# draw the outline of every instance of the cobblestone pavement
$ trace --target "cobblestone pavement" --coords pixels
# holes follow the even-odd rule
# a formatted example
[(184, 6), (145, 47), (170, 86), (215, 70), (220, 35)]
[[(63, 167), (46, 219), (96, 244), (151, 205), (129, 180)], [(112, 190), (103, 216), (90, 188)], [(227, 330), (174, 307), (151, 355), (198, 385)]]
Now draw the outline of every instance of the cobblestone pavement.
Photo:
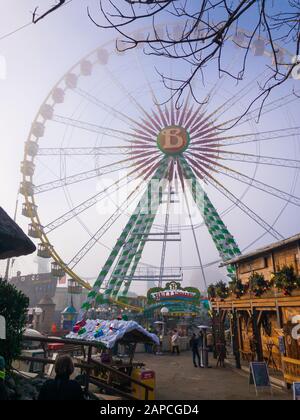
[(225, 368), (216, 368), (216, 361), (211, 358), (212, 369), (200, 369), (193, 366), (191, 353), (186, 352), (178, 356), (167, 355), (157, 356), (145, 354), (136, 354), (136, 359), (145, 363), (146, 367), (156, 372), (156, 399), (159, 400), (230, 400), (268, 400), (272, 399), (281, 400), (291, 400), (292, 396), (290, 392), (277, 388), (273, 388), (273, 397), (269, 391), (260, 392), (259, 397), (256, 397), (254, 387), (249, 388), (247, 374), (238, 371), (229, 367)]

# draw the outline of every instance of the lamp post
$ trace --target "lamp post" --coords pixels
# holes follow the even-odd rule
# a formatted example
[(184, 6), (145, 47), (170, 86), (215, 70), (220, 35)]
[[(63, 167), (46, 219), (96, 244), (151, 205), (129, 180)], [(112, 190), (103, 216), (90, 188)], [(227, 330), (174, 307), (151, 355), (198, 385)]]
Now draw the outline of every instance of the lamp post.
[(166, 317), (168, 315), (169, 311), (170, 310), (166, 307), (163, 307), (161, 310), (162, 320), (163, 324), (162, 325), (162, 334), (164, 338), (165, 332), (165, 324), (164, 317)]
[(204, 368), (209, 368), (208, 352), (207, 343), (207, 330), (210, 328), (207, 326), (199, 326), (198, 328), (202, 331), (203, 335), (203, 342), (201, 350), (202, 356), (202, 363)]

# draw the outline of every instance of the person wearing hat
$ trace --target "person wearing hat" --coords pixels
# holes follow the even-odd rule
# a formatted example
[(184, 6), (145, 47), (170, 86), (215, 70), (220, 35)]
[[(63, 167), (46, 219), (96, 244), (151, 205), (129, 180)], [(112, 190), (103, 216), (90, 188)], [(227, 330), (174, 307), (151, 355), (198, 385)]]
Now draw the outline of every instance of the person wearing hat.
[(5, 378), (5, 362), (4, 358), (0, 356), (0, 401), (8, 400), (8, 395), (4, 384)]

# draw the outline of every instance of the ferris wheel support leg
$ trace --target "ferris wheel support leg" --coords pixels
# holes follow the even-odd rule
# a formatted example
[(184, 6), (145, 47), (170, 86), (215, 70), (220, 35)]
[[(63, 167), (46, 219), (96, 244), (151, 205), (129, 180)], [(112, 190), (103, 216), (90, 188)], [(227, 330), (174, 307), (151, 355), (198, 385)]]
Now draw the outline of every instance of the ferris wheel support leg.
[[(234, 238), (230, 233), (201, 185), (187, 162), (182, 156), (179, 161), (183, 171), (184, 177), (191, 192), (193, 199), (200, 211), (204, 221), (213, 240), (221, 258), (225, 262), (237, 256), (241, 255), (241, 252)], [(231, 266), (227, 266), (228, 276), (232, 278), (235, 276), (235, 269)]]
[[(101, 301), (102, 297), (99, 293), (100, 289), (112, 266), (117, 257), (125, 243), (136, 223), (139, 217), (141, 211), (145, 206), (148, 202), (149, 198), (149, 193), (147, 189), (134, 212), (130, 218), (127, 224), (120, 237), (117, 241), (113, 249), (100, 273), (86, 301), (82, 306), (80, 314), (81, 319), (85, 315), (86, 311), (90, 310), (95, 302)], [(156, 171), (151, 180), (152, 181), (157, 180), (160, 182), (166, 170), (168, 161), (167, 159), (163, 159), (161, 164)]]
[(124, 250), (119, 260), (116, 268), (112, 275), (110, 286), (106, 291), (104, 296), (115, 298), (118, 294), (122, 286), (124, 279), (127, 273), (139, 247), (141, 241), (138, 235), (144, 233), (146, 229), (147, 225), (151, 224), (152, 217), (144, 216), (137, 225), (133, 231), (131, 236), (127, 244), (129, 249)]
[[(139, 246), (137, 253), (134, 259), (133, 264), (130, 271), (129, 277), (133, 277), (136, 271), (138, 265), (141, 259), (146, 243), (146, 241), (142, 241)], [(125, 286), (123, 291), (122, 294), (123, 297), (126, 297), (129, 291), (132, 281), (131, 279)], [(148, 235), (153, 225), (153, 222), (150, 226), (150, 223), (145, 233), (146, 237)]]
[(146, 214), (142, 211), (140, 218), (136, 223), (136, 225), (127, 244), (127, 247), (123, 251), (116, 268), (112, 275), (110, 285), (104, 295), (104, 300), (106, 300), (110, 297), (116, 298), (121, 288), (124, 281), (124, 277), (128, 272), (131, 265), (137, 255), (137, 252), (142, 242), (142, 237), (150, 231), (155, 219), (159, 207), (160, 187), (165, 188), (167, 183), (166, 179), (162, 178), (159, 182), (154, 183), (153, 185), (149, 184), (147, 201), (145, 210)]

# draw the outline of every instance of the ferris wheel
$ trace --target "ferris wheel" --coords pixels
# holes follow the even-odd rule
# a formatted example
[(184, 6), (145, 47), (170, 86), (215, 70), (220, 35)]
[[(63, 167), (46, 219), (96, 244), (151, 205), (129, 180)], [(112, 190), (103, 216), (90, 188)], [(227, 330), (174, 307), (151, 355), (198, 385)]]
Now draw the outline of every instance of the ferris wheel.
[[(83, 309), (88, 310), (96, 303), (115, 301), (121, 296), (126, 296), (136, 280), (154, 279), (161, 285), (163, 281), (174, 279), (182, 280), (184, 270), (189, 268), (180, 256), (178, 267), (171, 269), (166, 265), (168, 247), (181, 246), (184, 238), (193, 243), (194, 260), (201, 271), (202, 287), (207, 288), (205, 268), (211, 264), (201, 256), (201, 231), (206, 230), (216, 251), (216, 261), (228, 261), (267, 235), (276, 240), (284, 239), (276, 225), (289, 205), (300, 207), (300, 198), (296, 194), (300, 165), (297, 143), (300, 127), (289, 118), (287, 126), (283, 125), (282, 108), (298, 99), (292, 94), (284, 94), (265, 105), (261, 115), (276, 115), (272, 126), (263, 127), (255, 122), (260, 109), (253, 107), (240, 122), (239, 117), (243, 101), (251, 93), (264, 71), (258, 61), (255, 75), (234, 92), (226, 90), (224, 78), (209, 80), (206, 88), (199, 87), (204, 103), (197, 104), (189, 94), (180, 108), (176, 107), (173, 100), (162, 105), (160, 85), (151, 74), (148, 58), (139, 49), (132, 55), (115, 51), (115, 39), (101, 46), (76, 63), (55, 85), (38, 111), (25, 144), (25, 153), (21, 168), (23, 179), (19, 190), (25, 199), (22, 210), (23, 216), (30, 218), (29, 235), (38, 241), (38, 256), (52, 260), (52, 274), (57, 277), (67, 275), (90, 291)], [(232, 219), (240, 226), (249, 223), (257, 228), (242, 249), (238, 245), (237, 236)], [(253, 41), (252, 51), (258, 60), (272, 60), (272, 53), (262, 38)], [(84, 278), (84, 273), (99, 260), (99, 275), (92, 287)], [(238, 55), (236, 44), (244, 45), (246, 32), (240, 28), (232, 38), (232, 50)], [(145, 249), (153, 247), (157, 265), (143, 260)], [(280, 171), (290, 171), (287, 186), (276, 185), (276, 180), (281, 178)], [(255, 193), (265, 203), (262, 207), (252, 199)], [(282, 156), (282, 142), (286, 144), (287, 156)], [(227, 275), (232, 276), (235, 270), (229, 266)], [(283, 56), (288, 55), (287, 50), (281, 49)], [(171, 210), (177, 206), (181, 208), (176, 212)], [(275, 208), (269, 213), (265, 208)], [(114, 241), (114, 247), (106, 246)], [(173, 28), (180, 33), (178, 26)], [(231, 223), (228, 227), (225, 218)]]

